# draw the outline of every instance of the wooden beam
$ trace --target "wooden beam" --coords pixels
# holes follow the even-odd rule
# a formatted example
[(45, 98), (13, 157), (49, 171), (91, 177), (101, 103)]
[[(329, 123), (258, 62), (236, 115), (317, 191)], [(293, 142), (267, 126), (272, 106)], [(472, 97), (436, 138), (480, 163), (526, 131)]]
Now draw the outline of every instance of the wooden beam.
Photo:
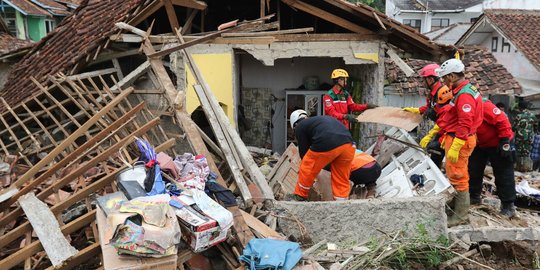
[[(30, 180), (40, 170), (47, 165), (70, 145), (78, 138), (86, 132), (92, 126), (120, 102), (124, 100), (133, 90), (133, 87), (125, 90), (121, 93), (113, 100), (109, 103), (101, 110), (95, 115), (86, 122), (84, 124), (68, 137), (58, 146), (46, 156), (42, 159), (36, 164), (32, 167), (22, 176), (7, 189), (0, 192), (0, 202), (4, 202), (8, 200), (11, 196), (4, 196), (9, 190), (18, 190), (22, 185)], [(2, 203), (1, 207), (6, 207), (10, 206)]]
[(209, 34), (194, 40), (162, 50), (158, 52), (147, 55), (147, 56), (151, 58), (155, 58), (162, 57), (169, 54), (197, 44), (200, 44), (216, 38), (220, 36), (224, 33), (228, 31), (229, 31), (229, 29), (225, 29), (214, 33)]
[(159, 1), (151, 1), (150, 4), (141, 11), (134, 16), (133, 18), (128, 21), (128, 24), (133, 25), (138, 25), (151, 15), (153, 14), (162, 7), (163, 7), (163, 2)]
[[(145, 72), (150, 66), (150, 62), (148, 61), (143, 62), (143, 63), (128, 74), (122, 79), (120, 81), (110, 88), (111, 91), (116, 91), (123, 87), (125, 85), (132, 82)], [(138, 90), (135, 90), (134, 93), (137, 93)]]
[(165, 7), (169, 22), (170, 25), (172, 30), (179, 28), (179, 25), (178, 18), (177, 18), (175, 10), (171, 2), (171, 0), (159, 0), (163, 2), (163, 4)]
[(413, 69), (404, 61), (403, 61), (393, 49), (389, 47), (387, 50), (387, 53), (388, 55), (397, 66), (403, 71), (407, 78), (408, 77), (409, 77), (415, 73)]
[(225, 33), (221, 35), (224, 37), (250, 37), (269, 36), (278, 35), (291, 34), (304, 33), (313, 32), (315, 28), (311, 27), (305, 27), (307, 28), (290, 29), (286, 30), (272, 31), (254, 32), (244, 33), (240, 32), (238, 33), (232, 32), (234, 33)]
[(87, 79), (87, 78), (100, 76), (101, 75), (105, 75), (109, 74), (114, 73), (116, 72), (116, 68), (108, 68), (106, 69), (99, 70), (88, 72), (82, 73), (74, 75), (67, 76), (66, 78), (69, 80)]
[(314, 6), (308, 4), (301, 1), (293, 0), (281, 0), (285, 3), (293, 7), (315, 16), (337, 25), (353, 32), (360, 34), (375, 34), (375, 33), (367, 29), (347, 20), (326, 11), (318, 8)]
[(189, 30), (191, 33), (191, 29), (193, 21), (196, 16), (196, 15), (198, 12), (198, 10), (194, 9), (192, 9), (190, 14), (183, 26), (181, 32), (183, 34), (187, 33)]
[(172, 4), (179, 6), (182, 6), (195, 9), (202, 10), (206, 9), (207, 8), (207, 4), (206, 3), (202, 1), (192, 0), (171, 0)]

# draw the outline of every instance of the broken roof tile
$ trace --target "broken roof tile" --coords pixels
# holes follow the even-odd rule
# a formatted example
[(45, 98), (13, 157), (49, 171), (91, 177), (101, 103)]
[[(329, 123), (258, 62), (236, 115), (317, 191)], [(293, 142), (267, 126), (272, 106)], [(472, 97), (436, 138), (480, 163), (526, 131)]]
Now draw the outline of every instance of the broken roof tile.
[[(465, 49), (465, 56), (463, 60), (466, 67), (465, 75), (473, 84), (477, 85), (483, 95), (506, 94), (517, 94), (521, 93), (522, 89), (520, 85), (506, 69), (505, 67), (498, 63), (492, 54), (484, 48), (473, 46), (467, 46)], [(407, 77), (391, 60), (387, 59), (385, 64), (386, 76), (390, 87), (399, 92), (407, 92), (411, 94), (416, 93), (422, 94), (428, 92), (418, 73), (421, 68), (433, 62), (424, 60), (412, 59), (406, 60), (407, 64), (416, 71), (411, 77)]]
[(44, 9), (43, 9), (39, 7), (27, 0), (10, 0), (9, 2), (25, 15), (29, 15), (44, 16), (51, 17), (51, 14)]

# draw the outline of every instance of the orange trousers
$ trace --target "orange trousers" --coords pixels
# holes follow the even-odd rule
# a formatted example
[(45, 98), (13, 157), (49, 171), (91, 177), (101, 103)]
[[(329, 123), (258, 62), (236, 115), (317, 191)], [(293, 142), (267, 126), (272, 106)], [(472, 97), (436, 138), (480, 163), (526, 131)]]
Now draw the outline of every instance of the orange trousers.
[(308, 192), (314, 183), (315, 179), (320, 172), (327, 164), (331, 164), (331, 179), (333, 196), (335, 200), (344, 200), (348, 199), (350, 191), (350, 182), (349, 182), (351, 163), (355, 153), (355, 147), (351, 144), (345, 144), (326, 152), (316, 152), (309, 149), (301, 161), (299, 172), (299, 178), (294, 193), (304, 198), (308, 198)]
[[(477, 138), (475, 134), (468, 137), (466, 142), (460, 150), (459, 155), (458, 161), (455, 163), (451, 162), (447, 159), (445, 164), (446, 174), (450, 181), (450, 182), (456, 191), (469, 191), (469, 183), (468, 162), (471, 155), (476, 145)], [(449, 135), (445, 135), (443, 139), (443, 143), (446, 155), (447, 154), (452, 144), (454, 137)]]

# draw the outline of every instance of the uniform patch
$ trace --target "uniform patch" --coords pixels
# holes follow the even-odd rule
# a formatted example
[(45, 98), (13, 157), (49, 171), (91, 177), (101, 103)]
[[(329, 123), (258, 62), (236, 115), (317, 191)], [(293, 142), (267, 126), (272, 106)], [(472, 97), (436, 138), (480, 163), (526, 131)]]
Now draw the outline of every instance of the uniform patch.
[(328, 107), (332, 106), (332, 102), (329, 100), (325, 100), (326, 104), (327, 108)]
[(472, 110), (472, 108), (470, 104), (464, 104), (462, 107), (463, 112), (468, 113)]
[(493, 112), (495, 115), (499, 115), (501, 112), (499, 108), (493, 108)]

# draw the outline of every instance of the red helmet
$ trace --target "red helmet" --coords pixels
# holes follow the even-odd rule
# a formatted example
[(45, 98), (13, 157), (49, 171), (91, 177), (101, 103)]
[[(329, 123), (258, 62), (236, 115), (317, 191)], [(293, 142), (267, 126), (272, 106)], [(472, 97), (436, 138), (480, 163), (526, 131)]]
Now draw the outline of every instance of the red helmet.
[(436, 69), (440, 68), (441, 67), (437, 64), (429, 64), (422, 68), (419, 73), (421, 77), (426, 77), (433, 76), (438, 77), (437, 72), (436, 74)]

